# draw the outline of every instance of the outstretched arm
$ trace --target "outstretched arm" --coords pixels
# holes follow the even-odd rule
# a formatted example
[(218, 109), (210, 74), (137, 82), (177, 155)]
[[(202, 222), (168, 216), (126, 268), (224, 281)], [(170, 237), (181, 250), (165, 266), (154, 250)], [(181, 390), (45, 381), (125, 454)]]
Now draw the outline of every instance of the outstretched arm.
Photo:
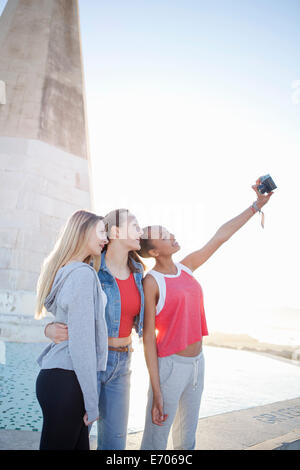
[[(206, 262), (219, 247), (230, 238), (236, 232), (251, 219), (254, 214), (251, 206), (234, 218), (223, 224), (205, 246), (198, 250), (186, 256), (181, 262), (193, 271)], [(256, 186), (260, 183), (258, 179), (255, 185), (251, 186), (257, 195), (256, 205), (259, 210), (268, 202), (273, 193), (272, 192), (265, 196), (259, 193)]]

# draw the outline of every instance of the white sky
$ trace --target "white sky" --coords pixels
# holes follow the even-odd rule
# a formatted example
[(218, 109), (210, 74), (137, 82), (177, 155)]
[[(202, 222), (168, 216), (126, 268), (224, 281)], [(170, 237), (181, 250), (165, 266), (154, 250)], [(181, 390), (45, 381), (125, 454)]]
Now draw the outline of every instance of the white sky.
[(270, 202), (265, 208), (265, 229), (261, 229), (259, 215), (255, 216), (218, 251), (196, 274), (204, 289), (206, 308), (214, 325), (243, 323), (243, 317), (252, 312), (257, 320), (268, 309), (285, 307), (300, 308), (299, 279), (299, 203), (300, 95), (297, 81), (300, 77), (299, 52), (294, 45), (300, 34), (295, 22), (295, 15), (300, 13), (299, 6), (293, 1), (275, 8), (267, 1), (257, 23), (258, 2), (244, 2), (245, 8), (226, 9), (215, 8), (202, 2), (163, 2), (165, 8), (158, 2), (125, 2), (101, 2), (81, 1), (80, 5), (91, 152), (96, 210), (103, 215), (114, 208), (127, 207), (136, 215), (141, 225), (161, 224), (174, 233), (182, 248), (174, 261), (178, 261), (188, 253), (203, 246), (221, 225), (247, 208), (256, 198), (251, 186), (259, 176), (270, 173), (278, 187)]
[[(294, 0), (279, 2), (251, 0), (240, 2), (214, 0), (210, 2), (189, 0), (182, 2), (178, 0), (153, 1), (119, 0), (107, 1), (79, 0), (86, 89), (89, 131), (96, 211), (103, 215), (114, 208), (126, 207), (136, 215), (141, 225), (161, 224), (174, 233), (182, 248), (174, 261), (178, 261), (188, 253), (203, 246), (221, 225), (247, 208), (256, 198), (251, 186), (259, 176), (270, 173), (278, 187), (270, 202), (265, 208), (265, 230), (260, 227), (259, 215), (255, 216), (202, 267), (196, 272), (204, 290), (206, 308), (210, 316), (210, 324), (234, 324), (252, 313), (258, 319), (266, 309), (291, 307), (300, 309), (299, 278), (300, 257), (299, 252), (300, 226), (299, 222), (300, 88), (300, 28), (299, 24), (300, 4)], [(6, 1), (0, 0), (0, 9)]]

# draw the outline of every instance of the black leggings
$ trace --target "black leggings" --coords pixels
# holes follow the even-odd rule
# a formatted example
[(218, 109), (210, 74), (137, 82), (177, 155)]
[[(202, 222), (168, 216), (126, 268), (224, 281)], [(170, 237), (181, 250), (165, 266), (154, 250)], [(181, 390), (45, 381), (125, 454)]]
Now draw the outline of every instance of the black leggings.
[(40, 371), (36, 381), (36, 394), (43, 413), (43, 425), (40, 446), (40, 450), (89, 450), (89, 438), (88, 427), (84, 424), (83, 419), (85, 412), (83, 396), (78, 380), (74, 371), (61, 369), (45, 369)]

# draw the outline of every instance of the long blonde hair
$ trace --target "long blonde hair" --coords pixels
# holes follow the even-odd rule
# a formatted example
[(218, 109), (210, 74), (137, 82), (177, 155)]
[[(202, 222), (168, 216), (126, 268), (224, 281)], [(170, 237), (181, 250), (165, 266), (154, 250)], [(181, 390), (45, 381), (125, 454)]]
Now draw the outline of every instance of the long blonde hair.
[[(84, 250), (91, 230), (103, 217), (84, 210), (78, 210), (68, 220), (60, 233), (53, 249), (48, 256), (44, 259), (37, 285), (37, 294), (35, 314), (35, 319), (40, 319), (45, 316), (46, 312), (44, 305), (46, 297), (50, 293), (57, 271), (74, 257), (78, 257)], [(83, 261), (88, 264), (93, 263), (93, 267), (97, 272), (100, 268), (101, 262), (101, 255), (97, 256), (90, 255)]]

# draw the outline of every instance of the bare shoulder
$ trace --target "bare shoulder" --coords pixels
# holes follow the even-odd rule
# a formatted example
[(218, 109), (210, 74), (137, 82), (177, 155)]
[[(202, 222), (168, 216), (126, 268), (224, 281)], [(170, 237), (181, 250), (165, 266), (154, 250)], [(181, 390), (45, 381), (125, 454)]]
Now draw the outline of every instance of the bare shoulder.
[(191, 274), (193, 273), (193, 271), (191, 263), (190, 264), (187, 256), (186, 258), (185, 258), (181, 261), (179, 263), (183, 269)]
[(150, 274), (146, 274), (146, 275), (143, 281), (143, 287), (150, 291), (157, 291), (158, 289), (157, 283), (154, 277)]
[(187, 256), (182, 260), (178, 263), (184, 266), (189, 269), (192, 273), (195, 270), (191, 261), (191, 256), (189, 255)]

